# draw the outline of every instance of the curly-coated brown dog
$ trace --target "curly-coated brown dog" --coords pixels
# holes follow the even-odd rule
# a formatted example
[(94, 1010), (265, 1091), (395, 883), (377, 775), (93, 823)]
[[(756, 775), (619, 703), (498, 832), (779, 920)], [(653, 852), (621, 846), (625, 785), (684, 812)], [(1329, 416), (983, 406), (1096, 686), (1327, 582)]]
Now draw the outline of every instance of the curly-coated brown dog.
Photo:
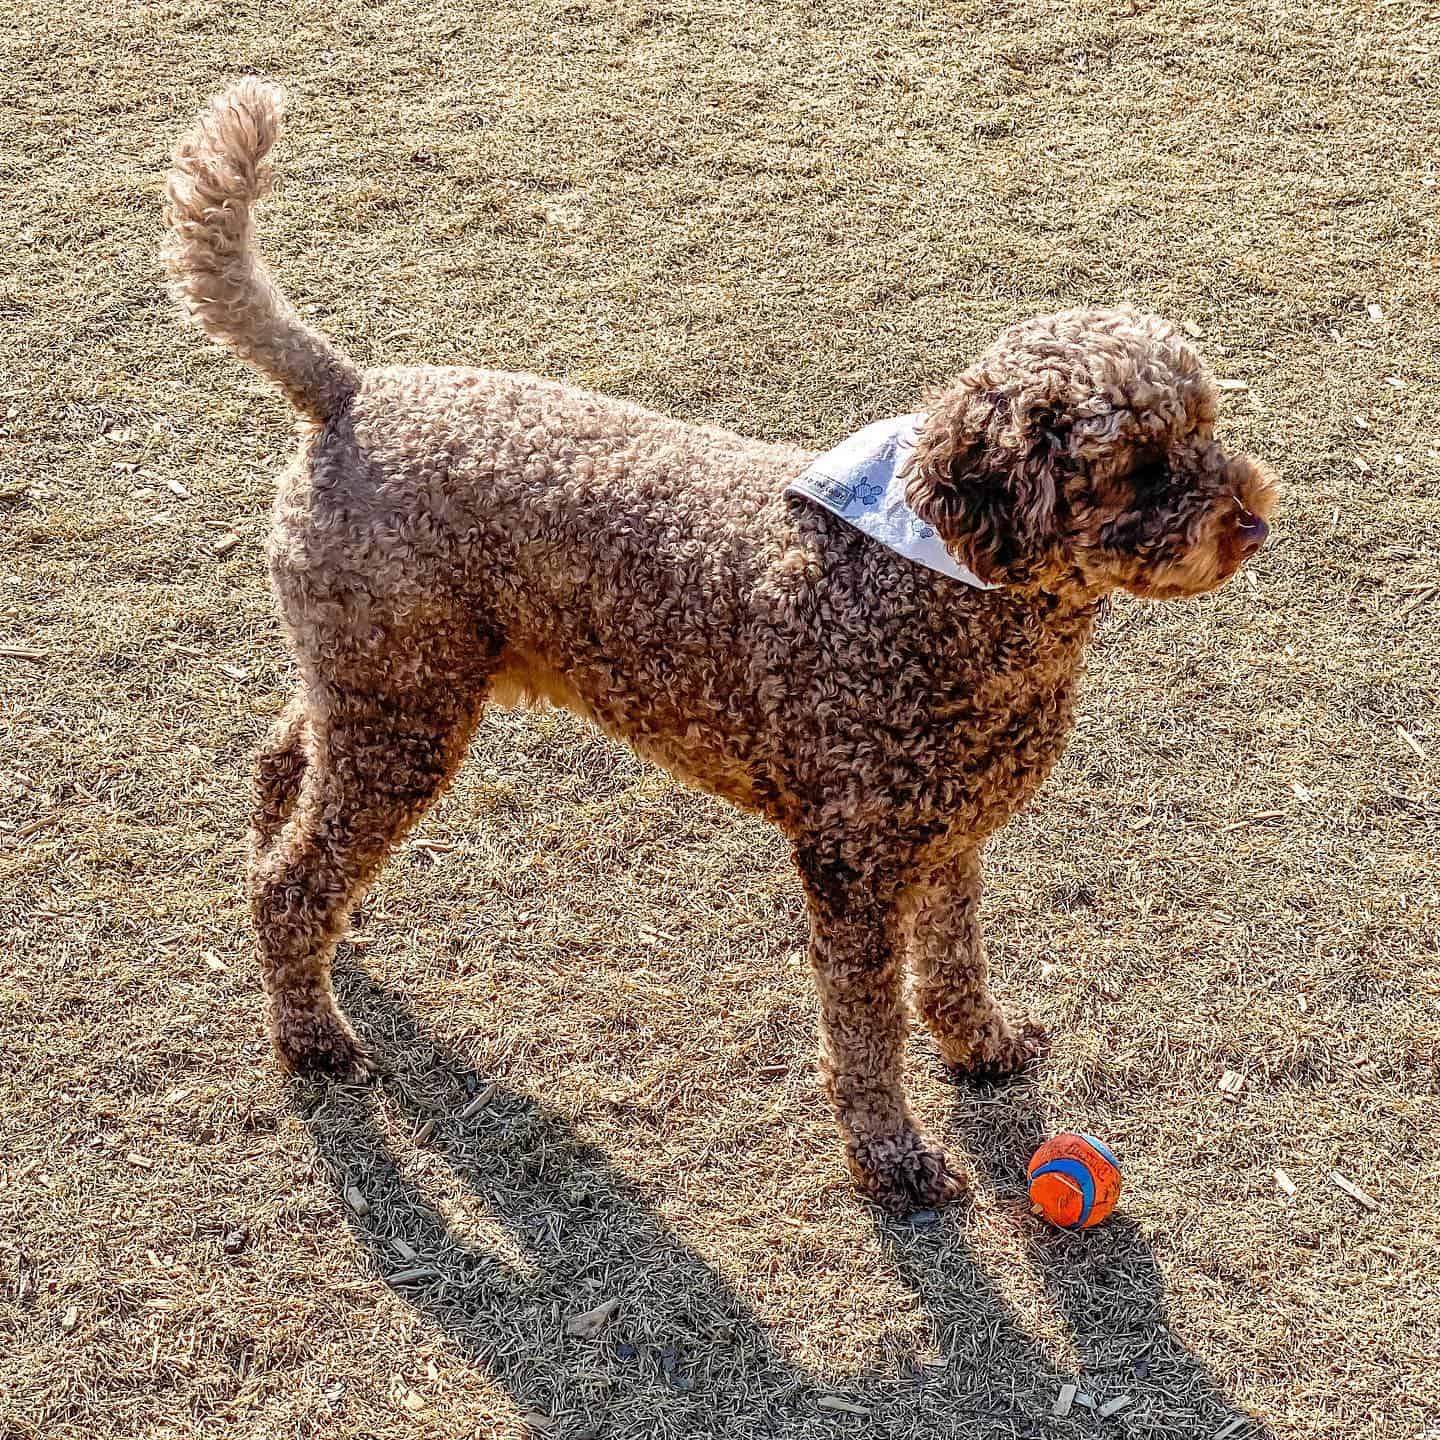
[(304, 418), (299, 456), (282, 476), (268, 555), (274, 590), (304, 681), (259, 758), (250, 889), (274, 1043), (288, 1066), (353, 1077), (370, 1066), (331, 994), (331, 955), (350, 910), (395, 845), (454, 776), (486, 702), (549, 701), (568, 707), (688, 781), (768, 816), (791, 841), (808, 905), (824, 1079), (857, 1181), (887, 1209), (942, 1205), (964, 1189), (959, 1170), (915, 1124), (901, 1080), (906, 981), (948, 1067), (961, 1076), (1007, 1074), (1040, 1052), (1042, 1032), (1007, 1022), (991, 1000), (978, 920), (981, 845), (1035, 792), (1063, 749), (1082, 655), (1102, 598), (1116, 586), (1149, 597), (1191, 596), (1222, 584), (1263, 541), (1275, 486), (1260, 464), (1215, 442), (1216, 388), (1192, 347), (1166, 323), (1131, 311), (1070, 311), (1016, 325), (931, 402), (916, 442), (907, 500), (987, 590), (918, 565), (785, 488), (814, 457), (801, 449), (685, 423), (534, 376), (458, 368), (357, 369), (280, 297), (252, 248), (251, 210), (278, 127), (280, 92), (250, 79), (217, 98), (177, 150), (169, 183), (169, 266), (182, 301), (203, 330), (278, 383)]

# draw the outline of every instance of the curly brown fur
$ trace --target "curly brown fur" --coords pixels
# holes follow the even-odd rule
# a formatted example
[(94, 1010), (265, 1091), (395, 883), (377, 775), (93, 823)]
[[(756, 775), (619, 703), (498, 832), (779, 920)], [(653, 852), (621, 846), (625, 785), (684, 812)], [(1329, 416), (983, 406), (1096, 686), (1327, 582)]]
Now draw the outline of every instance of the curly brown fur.
[(931, 1030), (943, 1062), (957, 1078), (996, 1079), (1009, 1075), (1043, 1054), (1047, 1047), (1043, 1030), (1031, 1020), (1013, 1026), (991, 1000), (988, 984), (988, 969), (979, 923), (981, 872), (979, 854), (961, 852), (927, 882), (913, 887), (907, 939), (915, 1005)]
[(1040, 1031), (1007, 1023), (990, 998), (978, 919), (981, 846), (1037, 789), (1063, 749), (1084, 647), (1103, 596), (1119, 585), (1143, 595), (1191, 595), (1221, 584), (1262, 541), (1274, 487), (1261, 466), (1214, 441), (1215, 388), (1191, 346), (1164, 322), (1126, 310), (1067, 312), (1017, 325), (933, 401), (918, 447), (910, 498), (964, 563), (1001, 588), (980, 591), (912, 564), (783, 488), (813, 457), (800, 449), (688, 424), (534, 376), (445, 368), (356, 370), (280, 298), (250, 248), (250, 209), (277, 126), (279, 93), (251, 80), (220, 96), (175, 154), (167, 257), (178, 292), (206, 331), (273, 377), (311, 423), (280, 486), (268, 559), (274, 589), (304, 683), (259, 760), (252, 840), (252, 907), (276, 1047), (288, 1066), (360, 1076), (369, 1063), (330, 992), (330, 957), (351, 908), (395, 844), (453, 777), (485, 702), (551, 701), (569, 707), (690, 782), (765, 814), (791, 839), (808, 903), (824, 1077), (858, 1183), (888, 1209), (944, 1204), (964, 1189), (957, 1167), (921, 1132), (905, 1101), (900, 1058), (910, 972), (915, 1000), (947, 1063), (964, 1076), (1005, 1074), (1041, 1051)]

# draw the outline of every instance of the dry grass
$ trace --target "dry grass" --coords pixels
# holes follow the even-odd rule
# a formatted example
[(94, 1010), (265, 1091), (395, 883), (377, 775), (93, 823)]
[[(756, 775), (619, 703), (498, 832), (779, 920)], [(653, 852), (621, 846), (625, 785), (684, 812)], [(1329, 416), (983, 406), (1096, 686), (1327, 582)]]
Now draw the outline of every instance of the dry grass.
[[(1437, 711), (1440, 349), (1434, 159), (1436, 10), (1414, 3), (970, 3), (941, 7), (499, 0), (499, 4), (170, 2), (9, 8), (0, 20), (5, 286), (0, 301), (0, 645), (45, 651), (39, 661), (0, 653), (0, 1433), (7, 1437), (432, 1436), (680, 1437), (1212, 1435), (1233, 1415), (1280, 1437), (1440, 1434), (1440, 1202)], [(1074, 301), (1131, 298), (1197, 325), (1220, 372), (1250, 385), (1229, 400), (1230, 428), (1280, 465), (1291, 491), (1279, 536), (1246, 584), (1184, 608), (1119, 604), (1097, 648), (1075, 747), (1041, 802), (994, 847), (988, 914), (1003, 991), (1056, 1026), (1058, 1053), (1031, 1081), (990, 1095), (948, 1091), (918, 1036), (912, 1058), (920, 1111), (974, 1161), (979, 1198), (932, 1228), (879, 1223), (851, 1195), (816, 1085), (799, 900), (772, 834), (674, 786), (561, 715), (495, 715), (462, 782), (376, 889), (347, 960), (346, 1003), (397, 1073), (370, 1093), (286, 1087), (267, 1058), (238, 887), (247, 754), (290, 686), (257, 552), (288, 417), (259, 381), (178, 329), (157, 282), (158, 180), (170, 139), (218, 81), (253, 68), (292, 85), (292, 132), (263, 229), (290, 288), (360, 356), (534, 367), (690, 416), (814, 442), (900, 408), (1012, 317)], [(1088, 1239), (1039, 1232), (1019, 1206), (1022, 1161), (1039, 1132), (1069, 1123), (1109, 1137), (1127, 1162), (1126, 1214)], [(1049, 1414), (1064, 1379), (1135, 1401), (1113, 1420)], [(620, 1311), (596, 1340), (566, 1336), (564, 1319), (613, 1296)], [(1337, 1167), (1380, 1199), (1370, 1215), (1328, 1182)], [(1249, 1078), (1234, 1102), (1214, 1088), (1226, 1068)], [(490, 1104), (462, 1121), (466, 1095), (495, 1083)], [(244, 543), (220, 560), (210, 544), (232, 526)]]

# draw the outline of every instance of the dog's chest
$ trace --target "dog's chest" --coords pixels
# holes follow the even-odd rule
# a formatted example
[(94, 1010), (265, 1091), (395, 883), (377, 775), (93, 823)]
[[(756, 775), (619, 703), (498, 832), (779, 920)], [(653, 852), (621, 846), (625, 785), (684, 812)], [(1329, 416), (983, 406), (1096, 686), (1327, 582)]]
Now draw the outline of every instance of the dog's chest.
[(1062, 754), (1072, 722), (1074, 698), (1090, 624), (1089, 616), (1036, 615), (989, 600), (884, 631), (873, 626), (819, 641), (812, 673), (792, 664), (783, 682), (810, 697), (792, 719), (809, 739), (795, 750), (802, 767), (810, 756), (829, 774), (815, 778), (853, 796), (857, 807), (903, 830), (973, 838), (999, 828), (1027, 802)]

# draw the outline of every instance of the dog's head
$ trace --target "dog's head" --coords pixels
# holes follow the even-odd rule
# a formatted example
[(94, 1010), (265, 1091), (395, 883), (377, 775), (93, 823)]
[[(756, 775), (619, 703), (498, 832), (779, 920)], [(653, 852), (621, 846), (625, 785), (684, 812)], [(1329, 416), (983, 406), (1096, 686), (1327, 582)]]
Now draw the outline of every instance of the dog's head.
[(1017, 324), (935, 401), (917, 442), (907, 493), (912, 509), (937, 530), (955, 557), (989, 583), (1104, 592), (1119, 586), (1146, 597), (1171, 598), (1202, 593), (1223, 584), (1265, 543), (1276, 484), (1259, 461), (1224, 449), (1212, 437), (1217, 408), (1215, 383), (1190, 343), (1159, 318), (1123, 310), (1071, 310)]

